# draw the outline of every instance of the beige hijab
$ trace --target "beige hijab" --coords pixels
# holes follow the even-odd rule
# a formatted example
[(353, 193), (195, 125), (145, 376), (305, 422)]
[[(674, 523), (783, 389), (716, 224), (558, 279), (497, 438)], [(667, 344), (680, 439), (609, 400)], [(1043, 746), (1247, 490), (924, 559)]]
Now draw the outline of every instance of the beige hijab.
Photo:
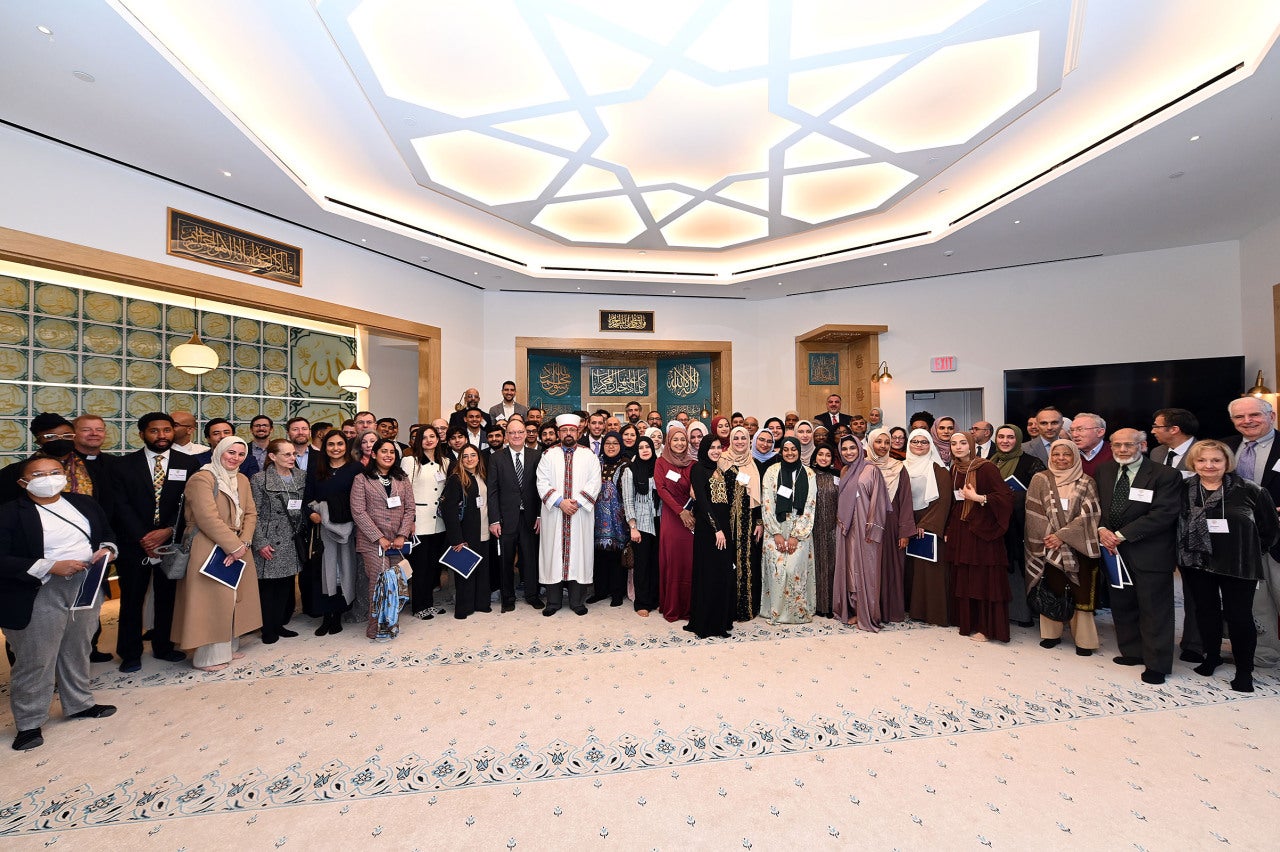
[[(732, 466), (737, 467), (739, 474), (746, 474), (749, 478), (747, 486), (752, 508), (759, 506), (761, 502), (761, 486), (758, 468), (754, 462), (751, 452), (751, 437), (749, 432), (744, 426), (739, 426), (732, 429), (729, 436), (729, 448), (722, 451), (718, 464), (719, 470), (723, 472)], [(732, 449), (732, 439), (737, 432), (741, 432), (748, 437), (748, 448), (740, 454), (735, 454)]]
[(222, 456), (236, 443), (246, 446), (247, 453), (247, 443), (242, 439), (233, 435), (222, 439), (212, 452), (211, 461), (201, 468), (212, 474), (220, 492), (226, 495), (233, 505), (234, 517), (231, 526), (238, 531), (242, 526), (244, 511), (240, 504), (240, 497), (238, 479), (240, 475), (237, 470), (228, 470), (222, 463)]
[(899, 478), (904, 467), (903, 461), (893, 458), (887, 453), (883, 456), (875, 455), (873, 444), (876, 437), (882, 434), (888, 437), (889, 433), (886, 428), (877, 428), (868, 434), (866, 444), (868, 461), (879, 469), (885, 479), (888, 492), (891, 500), (896, 496)]

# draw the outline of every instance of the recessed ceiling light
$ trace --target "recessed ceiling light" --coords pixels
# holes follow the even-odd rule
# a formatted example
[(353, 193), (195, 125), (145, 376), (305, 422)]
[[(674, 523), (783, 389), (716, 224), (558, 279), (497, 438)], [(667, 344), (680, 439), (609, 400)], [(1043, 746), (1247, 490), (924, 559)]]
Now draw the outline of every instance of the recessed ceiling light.
[(646, 256), (647, 252), (643, 250), (641, 250), (637, 253), (641, 256)]
[(673, 296), (674, 295), (678, 292), (674, 290), (672, 292)]
[(231, 177), (232, 175), (231, 171), (226, 170), (222, 170), (221, 173), (224, 177)]
[(947, 192), (949, 188), (943, 188), (939, 190), (938, 189), (938, 194), (942, 194)]
[(954, 252), (953, 250), (948, 250), (944, 252), (944, 256), (949, 257), (953, 256)]
[(1169, 179), (1177, 179), (1182, 177), (1186, 173), (1183, 171), (1179, 171), (1169, 174)]
[(86, 83), (94, 83), (97, 79), (91, 74), (84, 71), (77, 70), (72, 72), (74, 77)]
[(361, 243), (367, 243), (367, 239), (365, 238), (361, 238)]
[(1198, 141), (1201, 137), (1197, 134), (1198, 135), (1193, 135), (1189, 140), (1190, 142), (1194, 142)]
[(888, 262), (884, 262), (883, 261), (882, 266), (886, 267), (890, 264)]
[(576, 289), (579, 291), (581, 291), (582, 288), (579, 285)]
[(777, 282), (777, 286), (783, 286), (783, 282), (782, 281), (778, 281), (780, 282)]
[(429, 256), (420, 256), (419, 260), (422, 262), (427, 262), (431, 259), (430, 258)]
[(1013, 219), (1013, 224), (1018, 225), (1016, 224), (1020, 224), (1021, 219), (1015, 219), (1014, 221)]
[(50, 28), (44, 25), (38, 25), (36, 28), (39, 32), (47, 36), (52, 36), (53, 32)]
[(472, 273), (474, 274), (472, 275), (478, 276), (479, 272), (478, 271), (476, 271)]

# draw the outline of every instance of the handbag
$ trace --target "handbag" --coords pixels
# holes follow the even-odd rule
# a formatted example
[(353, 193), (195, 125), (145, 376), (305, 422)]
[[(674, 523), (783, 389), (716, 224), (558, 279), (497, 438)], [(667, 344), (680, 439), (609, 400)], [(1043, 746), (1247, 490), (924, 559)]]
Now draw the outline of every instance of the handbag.
[(1073, 616), (1075, 609), (1074, 597), (1069, 582), (1061, 593), (1054, 592), (1042, 578), (1027, 592), (1027, 603), (1031, 612), (1059, 622), (1069, 622)]
[[(175, 580), (182, 580), (186, 574), (192, 540), (196, 531), (194, 522), (182, 537), (182, 542), (178, 540), (179, 522), (175, 520), (171, 541), (159, 549), (161, 570), (168, 579)], [(177, 510), (177, 517), (182, 519), (185, 496), (185, 491), (179, 498)]]

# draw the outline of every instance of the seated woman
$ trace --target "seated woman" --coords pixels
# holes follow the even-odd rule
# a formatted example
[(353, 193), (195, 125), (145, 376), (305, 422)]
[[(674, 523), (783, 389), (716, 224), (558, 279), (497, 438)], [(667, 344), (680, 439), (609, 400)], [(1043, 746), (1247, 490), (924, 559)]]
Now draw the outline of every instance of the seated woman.
[(10, 676), (10, 701), (17, 733), (12, 745), (14, 750), (29, 750), (43, 745), (42, 726), (48, 717), (56, 684), (65, 718), (101, 718), (114, 714), (115, 706), (96, 704), (89, 688), (91, 638), (98, 625), (100, 599), (87, 611), (71, 611), (93, 560), (116, 558), (117, 550), (104, 510), (90, 497), (62, 492), (68, 481), (60, 460), (37, 454), (23, 463), (17, 484), (24, 489), (23, 495), (0, 506), (0, 625), (16, 656)]
[[(1083, 470), (1079, 451), (1073, 442), (1060, 438), (1050, 445), (1049, 469), (1032, 475), (1025, 498), (1026, 515), (1025, 542), (1026, 588), (1030, 589), (1042, 582), (1057, 595), (1070, 590), (1075, 603), (1070, 623), (1077, 655), (1089, 656), (1100, 646), (1094, 617), (1096, 584), (1101, 550), (1098, 538), (1100, 512), (1096, 484)], [(1060, 644), (1064, 622), (1040, 615), (1041, 647), (1052, 648)]]
[(792, 437), (784, 437), (781, 443), (781, 463), (767, 469), (762, 485), (762, 516), (764, 523), (764, 541), (762, 563), (762, 596), (761, 611), (771, 624), (808, 623), (812, 621), (816, 600), (815, 567), (812, 546), (812, 535), (816, 505), (817, 485), (813, 472), (801, 462), (799, 441)]

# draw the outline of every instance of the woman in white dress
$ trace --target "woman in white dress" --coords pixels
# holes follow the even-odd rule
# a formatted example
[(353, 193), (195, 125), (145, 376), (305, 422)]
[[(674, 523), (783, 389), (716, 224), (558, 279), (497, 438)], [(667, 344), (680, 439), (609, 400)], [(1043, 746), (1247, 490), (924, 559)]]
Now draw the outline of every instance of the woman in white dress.
[(815, 561), (811, 544), (817, 492), (816, 480), (812, 471), (801, 463), (801, 443), (792, 436), (781, 441), (781, 463), (768, 467), (762, 484), (764, 535), (762, 566), (762, 595), (761, 611), (771, 624), (811, 623), (816, 603)]

